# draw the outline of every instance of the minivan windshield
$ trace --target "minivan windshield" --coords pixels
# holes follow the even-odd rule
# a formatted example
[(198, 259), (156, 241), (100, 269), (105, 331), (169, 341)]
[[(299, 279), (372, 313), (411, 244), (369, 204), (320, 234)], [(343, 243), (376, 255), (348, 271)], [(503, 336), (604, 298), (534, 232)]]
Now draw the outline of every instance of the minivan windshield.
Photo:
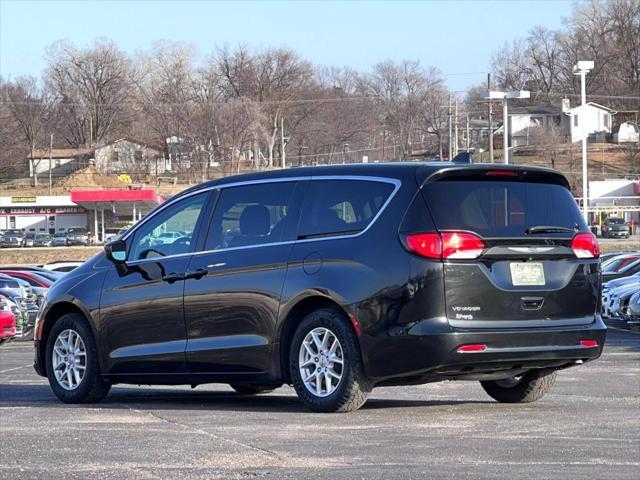
[(610, 224), (624, 224), (625, 222), (625, 220), (621, 218), (612, 218), (614, 217), (607, 219), (607, 222)]
[(484, 237), (522, 237), (537, 231), (529, 227), (563, 227), (556, 232), (544, 230), (540, 233), (565, 237), (575, 231), (587, 231), (587, 226), (570, 191), (560, 185), (554, 184), (483, 180), (472, 181), (462, 180), (441, 180), (428, 185), (424, 189), (424, 193), (438, 230), (465, 230), (474, 232)]

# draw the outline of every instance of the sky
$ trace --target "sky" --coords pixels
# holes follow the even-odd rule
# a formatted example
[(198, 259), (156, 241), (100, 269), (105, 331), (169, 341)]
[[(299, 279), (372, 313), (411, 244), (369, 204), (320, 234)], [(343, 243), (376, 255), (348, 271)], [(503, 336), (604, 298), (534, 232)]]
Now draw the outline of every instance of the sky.
[(563, 18), (570, 16), (574, 2), (570, 0), (519, 0), (347, 1), (254, 1), (218, 2), (202, 0), (86, 1), (43, 0), (39, 1), (0, 0), (0, 77), (9, 78), (25, 75), (40, 76), (45, 68), (45, 48), (58, 40), (67, 39), (79, 47), (89, 47), (97, 37), (111, 38), (120, 48), (129, 53), (150, 48), (158, 40), (178, 41), (193, 45), (202, 56), (214, 50), (215, 46), (244, 44), (252, 48), (289, 47), (314, 64), (346, 66), (365, 71), (381, 60), (419, 60), (422, 65), (438, 67), (445, 76), (448, 86), (459, 91), (485, 81), (492, 53), (504, 45), (524, 35), (537, 24), (553, 29), (561, 27)]

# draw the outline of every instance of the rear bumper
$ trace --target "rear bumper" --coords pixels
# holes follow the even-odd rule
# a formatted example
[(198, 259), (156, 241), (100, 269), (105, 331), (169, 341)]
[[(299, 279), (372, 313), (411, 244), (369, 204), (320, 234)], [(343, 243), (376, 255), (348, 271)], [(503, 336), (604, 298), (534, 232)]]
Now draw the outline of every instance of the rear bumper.
[[(384, 338), (361, 338), (366, 374), (378, 381), (400, 378), (428, 381), (466, 377), (477, 375), (537, 368), (564, 368), (596, 359), (601, 355), (606, 336), (606, 327), (598, 315), (590, 325), (559, 326), (539, 328), (497, 329), (464, 329), (451, 327), (446, 320), (431, 319), (420, 322), (402, 331)], [(486, 345), (482, 351), (460, 353), (456, 350), (462, 345)], [(597, 346), (582, 346), (581, 341), (597, 341)]]

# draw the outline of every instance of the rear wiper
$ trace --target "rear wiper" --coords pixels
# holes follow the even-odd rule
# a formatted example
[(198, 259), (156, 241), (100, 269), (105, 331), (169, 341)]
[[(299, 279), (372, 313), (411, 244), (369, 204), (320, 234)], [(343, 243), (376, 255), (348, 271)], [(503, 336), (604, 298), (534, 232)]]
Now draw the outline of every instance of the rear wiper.
[(528, 227), (525, 231), (526, 234), (549, 233), (573, 233), (575, 230), (571, 228), (560, 226), (531, 226), (533, 227)]

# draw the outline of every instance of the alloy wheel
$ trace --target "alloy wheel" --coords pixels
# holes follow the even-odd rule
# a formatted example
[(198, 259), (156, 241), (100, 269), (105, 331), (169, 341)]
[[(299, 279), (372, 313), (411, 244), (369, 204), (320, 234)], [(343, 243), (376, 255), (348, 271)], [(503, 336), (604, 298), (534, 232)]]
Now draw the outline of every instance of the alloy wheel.
[(330, 329), (319, 327), (310, 331), (305, 337), (300, 348), (298, 365), (301, 378), (307, 390), (317, 397), (326, 397), (332, 394), (337, 388), (343, 376), (344, 356), (342, 347), (336, 335)]
[(53, 370), (57, 382), (63, 389), (71, 391), (76, 389), (81, 383), (85, 375), (87, 363), (87, 354), (84, 342), (79, 334), (75, 330), (67, 329), (61, 332), (56, 339), (53, 349), (52, 356), (52, 362)]

